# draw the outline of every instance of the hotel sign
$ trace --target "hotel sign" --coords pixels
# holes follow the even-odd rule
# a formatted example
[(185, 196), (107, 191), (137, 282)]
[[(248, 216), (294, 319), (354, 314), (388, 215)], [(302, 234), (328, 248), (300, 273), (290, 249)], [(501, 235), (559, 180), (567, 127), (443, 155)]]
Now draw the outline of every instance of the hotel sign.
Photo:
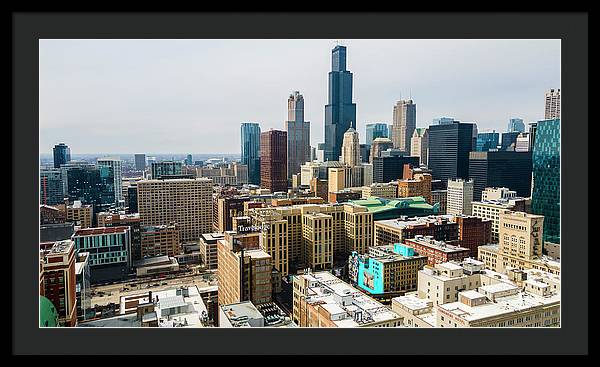
[(248, 226), (240, 225), (237, 228), (237, 232), (240, 233), (262, 232), (264, 232), (265, 233), (269, 231), (270, 226), (268, 224), (264, 224), (260, 226), (252, 225)]

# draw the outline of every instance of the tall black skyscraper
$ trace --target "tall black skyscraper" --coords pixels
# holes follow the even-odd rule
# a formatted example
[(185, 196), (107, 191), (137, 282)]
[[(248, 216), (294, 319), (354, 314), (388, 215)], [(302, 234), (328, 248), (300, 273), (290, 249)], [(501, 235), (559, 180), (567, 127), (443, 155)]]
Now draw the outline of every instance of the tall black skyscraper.
[(517, 192), (517, 195), (521, 197), (529, 197), (531, 193), (532, 171), (532, 152), (500, 151), (489, 151), (487, 152), (471, 152), (469, 164), (469, 178), (473, 179), (474, 183), (473, 196), (473, 200), (481, 200), (481, 193), (487, 187), (505, 187)]
[(70, 148), (65, 144), (61, 143), (54, 146), (53, 151), (54, 168), (60, 168), (61, 164), (65, 164), (71, 160)]
[(332, 51), (332, 70), (329, 74), (328, 91), (328, 103), (325, 107), (325, 150), (324, 155), (325, 160), (338, 160), (341, 154), (344, 133), (351, 127), (356, 129), (356, 106), (352, 101), (352, 73), (346, 69), (346, 47), (338, 45)]
[(429, 167), (432, 171), (433, 179), (438, 179), (447, 182), (448, 179), (460, 178), (467, 179), (469, 175), (469, 153), (473, 150), (473, 130), (475, 125), (471, 123), (461, 123), (456, 120), (451, 123), (436, 125), (430, 125), (429, 130), (429, 152), (428, 161)]

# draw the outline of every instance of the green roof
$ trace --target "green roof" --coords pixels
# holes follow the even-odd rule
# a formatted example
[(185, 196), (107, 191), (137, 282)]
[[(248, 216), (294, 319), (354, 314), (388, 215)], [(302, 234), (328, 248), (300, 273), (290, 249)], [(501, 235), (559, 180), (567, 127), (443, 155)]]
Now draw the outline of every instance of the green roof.
[(58, 313), (55, 307), (49, 299), (43, 296), (40, 296), (39, 305), (39, 327), (55, 327), (59, 326), (58, 321)]
[(427, 202), (424, 197), (418, 196), (417, 197), (397, 198), (392, 200), (376, 197), (370, 197), (366, 199), (356, 200), (351, 200), (350, 203), (365, 207), (366, 207), (369, 212), (376, 213), (397, 209), (403, 209), (405, 208), (434, 210), (434, 207)]

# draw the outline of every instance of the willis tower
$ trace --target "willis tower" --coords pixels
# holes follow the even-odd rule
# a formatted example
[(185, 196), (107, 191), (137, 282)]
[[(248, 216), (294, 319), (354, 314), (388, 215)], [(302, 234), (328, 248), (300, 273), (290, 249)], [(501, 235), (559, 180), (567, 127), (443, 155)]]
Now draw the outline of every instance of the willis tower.
[(328, 103), (325, 107), (325, 148), (324, 157), (326, 161), (333, 160), (339, 160), (344, 134), (350, 127), (356, 129), (356, 106), (352, 101), (352, 73), (346, 69), (346, 47), (338, 45), (332, 51), (332, 70), (329, 74), (328, 91)]

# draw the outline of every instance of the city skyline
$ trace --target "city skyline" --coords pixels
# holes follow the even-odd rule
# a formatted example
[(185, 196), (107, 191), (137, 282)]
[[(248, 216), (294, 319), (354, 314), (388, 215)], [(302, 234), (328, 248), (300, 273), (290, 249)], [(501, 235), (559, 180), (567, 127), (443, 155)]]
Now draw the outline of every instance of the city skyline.
[[(327, 79), (330, 68), (330, 52), (336, 43), (332, 40), (43, 40), (40, 44), (40, 153), (49, 152), (56, 143), (65, 142), (75, 153), (86, 154), (114, 151), (130, 154), (161, 148), (161, 153), (238, 154), (240, 144), (239, 127), (245, 121), (259, 121), (262, 130), (283, 129), (287, 111), (286, 98), (296, 89), (305, 96), (305, 120), (311, 121), (311, 147), (324, 141), (324, 109), (327, 102)], [(354, 76), (353, 101), (357, 106), (357, 130), (364, 144), (366, 123), (384, 121), (391, 124), (394, 104), (400, 99), (412, 98), (417, 105), (417, 127), (428, 127), (434, 117), (451, 116), (463, 122), (477, 122), (479, 133), (491, 130), (503, 131), (511, 117), (520, 117), (525, 123), (544, 119), (544, 93), (553, 88), (560, 88), (560, 40), (347, 40), (342, 43), (349, 48), (347, 66)], [(283, 60), (271, 57), (271, 53), (284, 54), (293, 50), (302, 57)], [(234, 51), (256, 61), (244, 63), (230, 55)], [(86, 141), (82, 131), (95, 137)], [(406, 57), (406, 49), (411, 49), (410, 57)], [(214, 92), (216, 85), (224, 90)], [(262, 93), (251, 93), (259, 88)]]

